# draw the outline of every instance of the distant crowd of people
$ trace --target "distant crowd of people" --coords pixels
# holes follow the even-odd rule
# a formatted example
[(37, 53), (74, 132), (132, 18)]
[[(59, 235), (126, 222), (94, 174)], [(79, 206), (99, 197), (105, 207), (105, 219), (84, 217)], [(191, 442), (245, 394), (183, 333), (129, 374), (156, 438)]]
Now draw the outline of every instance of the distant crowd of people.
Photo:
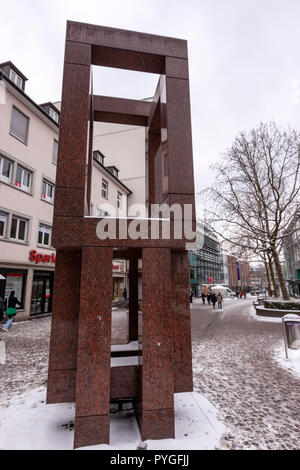
[[(217, 303), (217, 308), (222, 311), (223, 297), (220, 291), (217, 295), (214, 291), (210, 291), (207, 293), (202, 292), (201, 296), (203, 305), (205, 305), (207, 300), (207, 304), (213, 306), (213, 309), (215, 309)], [(240, 291), (236, 292), (237, 299), (246, 299), (247, 295), (246, 291)], [(193, 301), (194, 292), (192, 291), (191, 290), (190, 297), (190, 303), (194, 302)]]

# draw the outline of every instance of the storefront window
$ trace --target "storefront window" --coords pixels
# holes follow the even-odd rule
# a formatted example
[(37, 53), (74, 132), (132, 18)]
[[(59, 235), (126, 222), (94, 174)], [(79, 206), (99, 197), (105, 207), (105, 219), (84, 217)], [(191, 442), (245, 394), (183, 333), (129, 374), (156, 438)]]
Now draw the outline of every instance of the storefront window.
[(34, 276), (32, 288), (32, 292), (31, 307), (30, 315), (37, 315), (50, 313), (52, 310), (53, 281), (54, 273), (45, 271), (35, 271)]
[(0, 295), (5, 299), (6, 303), (11, 292), (11, 291), (15, 291), (15, 295), (22, 305), (21, 307), (17, 306), (17, 308), (23, 308), (26, 280), (27, 274), (27, 270), (7, 270), (3, 268), (0, 270), (0, 274), (4, 277), (0, 284)]

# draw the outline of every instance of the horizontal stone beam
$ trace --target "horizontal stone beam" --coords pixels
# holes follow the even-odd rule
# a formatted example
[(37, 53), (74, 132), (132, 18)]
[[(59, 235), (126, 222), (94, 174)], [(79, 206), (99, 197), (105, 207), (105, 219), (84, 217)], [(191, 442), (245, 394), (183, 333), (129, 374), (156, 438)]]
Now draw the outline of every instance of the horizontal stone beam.
[(94, 119), (95, 121), (121, 124), (134, 125), (147, 126), (148, 119), (152, 104), (151, 102), (146, 101), (125, 99), (94, 95), (93, 97)]
[(94, 46), (102, 46), (143, 53), (148, 54), (155, 54), (161, 56), (166, 56), (182, 58), (187, 58), (187, 41), (180, 39), (137, 32), (108, 27), (101, 26), (72, 21), (68, 21), (66, 39), (70, 41), (87, 44)]

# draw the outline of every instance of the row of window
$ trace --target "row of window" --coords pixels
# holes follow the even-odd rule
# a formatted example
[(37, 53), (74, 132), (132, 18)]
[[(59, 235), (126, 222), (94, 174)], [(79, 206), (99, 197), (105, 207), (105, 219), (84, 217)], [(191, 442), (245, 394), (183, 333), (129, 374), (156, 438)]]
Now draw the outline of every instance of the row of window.
[[(32, 193), (33, 176), (33, 172), (14, 161), (4, 156), (0, 155), (0, 180), (8, 184), (13, 185), (24, 191), (28, 193)], [(42, 183), (41, 198), (53, 204), (54, 198), (54, 184), (44, 178), (43, 177)], [(108, 196), (109, 183), (102, 177), (102, 197), (107, 200)], [(122, 209), (122, 200), (123, 196), (121, 192), (117, 191), (117, 208)]]
[[(108, 198), (108, 191), (109, 185), (108, 181), (103, 178), (102, 179), (102, 197), (107, 200)], [(117, 194), (117, 208), (121, 209), (122, 207), (122, 193), (118, 191)]]
[[(5, 157), (0, 154), (0, 180), (8, 184), (13, 185), (24, 191), (28, 193), (32, 193), (33, 176), (33, 172), (16, 162)], [(42, 183), (41, 198), (53, 204), (54, 198), (54, 184), (43, 178)]]
[[(0, 239), (6, 239), (14, 241), (23, 242), (27, 242), (29, 233), (29, 219), (16, 215), (12, 213), (7, 213), (1, 210), (0, 215)], [(38, 244), (46, 247), (51, 247), (51, 234), (52, 230), (51, 227), (44, 224), (39, 224), (38, 235)]]

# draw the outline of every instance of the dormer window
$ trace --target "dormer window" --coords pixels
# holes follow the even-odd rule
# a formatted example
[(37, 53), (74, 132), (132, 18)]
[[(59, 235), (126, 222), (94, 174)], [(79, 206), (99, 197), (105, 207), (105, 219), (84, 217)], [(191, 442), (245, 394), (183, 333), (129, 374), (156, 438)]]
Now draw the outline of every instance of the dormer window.
[(114, 166), (110, 166), (106, 168), (108, 169), (108, 171), (114, 176), (117, 178), (118, 178), (118, 174), (119, 172), (118, 168), (117, 168)]
[(9, 77), (12, 82), (21, 89), (23, 88), (23, 81), (19, 75), (11, 68), (10, 67)]
[(27, 80), (27, 79), (19, 69), (10, 61), (5, 61), (7, 62), (0, 63), (0, 71), (6, 75), (11, 82), (21, 90), (24, 91), (25, 89), (25, 84)]
[(94, 159), (99, 163), (102, 165), (104, 165), (104, 156), (98, 151), (94, 151), (93, 154)]
[(50, 107), (49, 110), (49, 114), (50, 116), (54, 121), (58, 123), (59, 119), (58, 113), (55, 111)]

